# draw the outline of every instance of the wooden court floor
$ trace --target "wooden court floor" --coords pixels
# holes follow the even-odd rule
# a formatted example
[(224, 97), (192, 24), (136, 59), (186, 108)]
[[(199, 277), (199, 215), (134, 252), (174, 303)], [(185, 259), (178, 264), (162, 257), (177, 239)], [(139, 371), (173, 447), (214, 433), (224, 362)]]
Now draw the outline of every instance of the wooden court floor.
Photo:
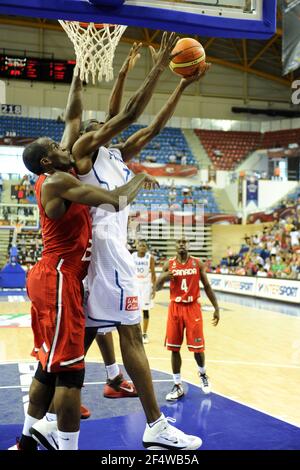
[[(213, 391), (300, 427), (300, 316), (293, 316), (273, 311), (271, 307), (265, 310), (252, 307), (245, 307), (235, 303), (220, 301), (221, 319), (217, 328), (211, 325), (212, 311), (208, 301), (203, 299), (203, 310), (206, 345), (207, 372), (211, 380)], [(163, 347), (169, 291), (165, 290), (157, 294), (154, 307), (150, 314), (149, 338), (150, 342), (145, 346), (151, 368), (171, 374), (170, 353)], [(32, 335), (30, 327), (0, 327), (0, 362), (12, 362), (33, 361), (29, 354), (32, 347)], [(184, 345), (182, 349), (182, 378), (194, 384), (198, 383), (197, 369), (193, 356)], [(0, 314), (28, 313), (31, 305), (27, 302), (0, 302)], [(95, 343), (88, 352), (87, 361), (102, 361)], [(118, 362), (122, 362), (116, 333), (115, 338), (116, 353)]]

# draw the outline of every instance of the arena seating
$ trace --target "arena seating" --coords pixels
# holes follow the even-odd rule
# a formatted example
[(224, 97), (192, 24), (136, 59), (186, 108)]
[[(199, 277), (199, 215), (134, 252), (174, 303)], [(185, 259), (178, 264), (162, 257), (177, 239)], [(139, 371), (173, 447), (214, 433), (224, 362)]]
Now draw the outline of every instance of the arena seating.
[[(154, 192), (142, 191), (141, 190), (135, 202), (132, 206), (133, 209), (138, 210), (141, 206), (153, 209), (153, 205), (163, 205), (172, 206), (175, 211), (177, 209), (182, 210), (185, 199), (189, 200), (189, 196), (185, 197), (183, 190), (184, 187), (178, 186), (176, 188), (176, 197), (170, 202), (169, 195), (171, 188), (168, 186), (162, 186)], [(216, 202), (212, 191), (199, 189), (193, 187), (191, 203), (187, 202), (187, 204), (204, 204), (204, 210), (208, 213), (222, 213)]]
[[(187, 143), (184, 135), (181, 130), (182, 129), (165, 127), (158, 136), (153, 139), (141, 153), (140, 157), (141, 161), (147, 161), (159, 163), (181, 163), (181, 159), (184, 155), (186, 158), (186, 163), (192, 165), (196, 165), (196, 161)], [(134, 133), (143, 127), (139, 125), (132, 125), (121, 134), (118, 138), (113, 140), (113, 142), (124, 141)], [(171, 155), (173, 158), (169, 159)]]
[(294, 144), (296, 143), (300, 145), (300, 129), (290, 129), (286, 130), (274, 131), (263, 133), (262, 148), (273, 148), (288, 147), (289, 144)]
[[(196, 161), (188, 145), (184, 135), (180, 128), (170, 128), (166, 127), (157, 137), (153, 139), (149, 145), (141, 152), (140, 160), (158, 163), (181, 163), (181, 158), (186, 157), (186, 164), (197, 165)], [(5, 116), (0, 116), (0, 136), (8, 135), (13, 132), (15, 136), (37, 138), (43, 136), (48, 136), (57, 141), (60, 141), (63, 133), (64, 123), (49, 119), (26, 118)], [(124, 141), (135, 132), (143, 127), (139, 125), (132, 125), (116, 138), (113, 143)]]
[(226, 171), (231, 170), (243, 160), (252, 152), (261, 147), (262, 135), (260, 132), (250, 132), (230, 131), (226, 132), (222, 131), (204, 130), (197, 129), (195, 132), (213, 163), (216, 169)]
[(34, 231), (28, 230), (22, 230), (17, 236), (18, 259), (19, 263), (23, 266), (32, 266), (40, 259), (42, 250), (42, 243), (41, 234), (39, 230)]

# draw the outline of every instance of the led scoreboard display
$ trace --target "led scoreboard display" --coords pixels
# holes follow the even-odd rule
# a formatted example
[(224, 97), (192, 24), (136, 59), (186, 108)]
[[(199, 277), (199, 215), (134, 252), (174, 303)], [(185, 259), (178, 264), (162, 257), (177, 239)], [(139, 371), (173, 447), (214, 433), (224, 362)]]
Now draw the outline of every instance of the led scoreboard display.
[(73, 70), (75, 65), (75, 61), (71, 60), (42, 59), (38, 58), (24, 57), (14, 56), (6, 54), (0, 54), (0, 78), (29, 80), (34, 81), (41, 81), (61, 83), (70, 83), (72, 80)]

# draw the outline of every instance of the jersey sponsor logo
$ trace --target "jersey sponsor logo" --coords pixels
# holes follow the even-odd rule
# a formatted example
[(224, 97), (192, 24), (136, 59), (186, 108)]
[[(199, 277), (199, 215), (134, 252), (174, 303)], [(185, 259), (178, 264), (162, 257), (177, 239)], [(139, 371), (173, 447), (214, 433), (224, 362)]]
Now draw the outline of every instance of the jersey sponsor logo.
[(202, 338), (195, 338), (194, 341), (196, 343), (202, 343)]
[(131, 311), (138, 310), (139, 307), (138, 296), (129, 296), (131, 297), (126, 297), (125, 308), (126, 311)]
[(176, 269), (173, 271), (172, 272), (174, 276), (181, 276), (192, 275), (197, 274), (197, 269), (195, 268), (189, 268), (185, 269)]

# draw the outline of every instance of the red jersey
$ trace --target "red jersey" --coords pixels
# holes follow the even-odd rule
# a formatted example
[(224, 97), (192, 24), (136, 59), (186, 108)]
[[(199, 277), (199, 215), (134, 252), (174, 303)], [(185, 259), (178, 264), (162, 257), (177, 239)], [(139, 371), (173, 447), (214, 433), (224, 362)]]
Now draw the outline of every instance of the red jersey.
[(47, 175), (40, 175), (35, 185), (36, 196), (40, 213), (40, 222), (42, 230), (43, 249), (42, 256), (44, 258), (54, 255), (59, 259), (64, 259), (64, 265), (67, 265), (78, 274), (82, 278), (86, 276), (88, 265), (88, 260), (90, 256), (92, 237), (90, 216), (88, 207), (77, 203), (70, 203), (64, 215), (57, 219), (51, 219), (47, 216), (41, 203), (41, 189)]
[(171, 301), (188, 303), (196, 301), (200, 296), (200, 267), (198, 259), (190, 256), (187, 261), (183, 264), (179, 263), (177, 259), (173, 258), (169, 260), (169, 271), (173, 273), (174, 279), (170, 281), (170, 299)]

